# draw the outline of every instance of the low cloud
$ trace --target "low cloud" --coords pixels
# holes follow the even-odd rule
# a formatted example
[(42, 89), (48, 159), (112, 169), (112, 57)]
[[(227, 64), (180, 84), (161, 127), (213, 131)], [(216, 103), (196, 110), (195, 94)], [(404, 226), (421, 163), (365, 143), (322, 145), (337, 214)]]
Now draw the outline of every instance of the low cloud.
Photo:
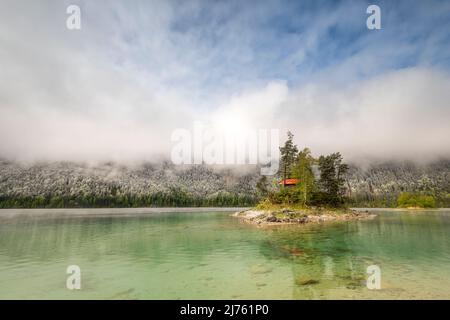
[[(14, 1), (0, 12), (0, 157), (18, 160), (124, 161), (154, 160), (170, 156), (172, 131), (178, 128), (191, 129), (195, 121), (258, 129), (292, 130), (300, 147), (309, 146), (315, 154), (339, 151), (348, 159), (399, 159), (430, 160), (440, 157), (450, 157), (448, 120), (450, 116), (450, 74), (444, 58), (450, 48), (442, 39), (442, 30), (434, 30), (431, 24), (449, 13), (449, 7), (435, 2), (425, 8), (413, 8), (408, 12), (411, 20), (420, 20), (422, 11), (427, 11), (427, 21), (408, 29), (394, 10), (384, 16), (385, 27), (378, 35), (365, 29), (365, 8), (349, 0), (326, 11), (315, 7), (299, 9), (279, 6), (269, 0), (256, 13), (250, 4), (240, 8), (239, 2), (220, 5), (196, 3), (178, 5), (174, 2), (137, 2), (133, 5), (116, 2), (79, 2), (85, 18), (79, 33), (65, 30), (65, 9), (69, 2), (34, 3)], [(344, 33), (339, 37), (330, 35), (331, 31)]]
[(450, 110), (448, 103), (450, 99), (450, 74), (432, 69), (410, 68), (391, 72), (354, 84), (343, 84), (339, 85), (326, 83), (312, 84), (298, 88), (289, 89), (285, 82), (274, 82), (261, 89), (232, 98), (223, 108), (225, 117), (246, 119), (246, 125), (252, 128), (275, 128), (284, 131), (290, 130), (294, 133), (296, 141), (300, 147), (310, 147), (315, 154), (341, 151), (347, 159), (356, 160), (368, 159), (379, 160), (403, 159), (425, 161), (432, 160), (441, 157), (450, 157), (450, 147), (448, 146)]

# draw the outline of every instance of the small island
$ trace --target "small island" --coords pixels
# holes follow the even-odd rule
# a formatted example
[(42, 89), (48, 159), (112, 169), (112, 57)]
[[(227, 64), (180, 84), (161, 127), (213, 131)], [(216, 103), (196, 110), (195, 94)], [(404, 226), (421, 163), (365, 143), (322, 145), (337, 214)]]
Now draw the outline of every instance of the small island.
[(280, 174), (271, 183), (266, 176), (262, 176), (257, 184), (258, 193), (263, 200), (254, 208), (234, 213), (233, 216), (239, 218), (248, 223), (260, 225), (295, 224), (317, 223), (333, 221), (339, 221), (371, 219), (377, 216), (367, 210), (361, 211), (349, 208), (346, 200), (347, 186), (345, 177), (349, 166), (343, 162), (343, 158), (339, 152), (316, 158), (312, 157), (310, 149), (306, 148), (299, 152), (297, 147), (293, 142), (293, 134), (288, 132), (288, 139), (280, 150), (281, 155)]
[(362, 211), (351, 209), (347, 209), (343, 208), (339, 209), (321, 208), (302, 208), (298, 209), (286, 207), (273, 210), (264, 210), (252, 209), (234, 213), (233, 216), (237, 217), (246, 222), (257, 225), (269, 225), (292, 224), (320, 223), (324, 222), (339, 221), (370, 219), (374, 218), (376, 215), (366, 210)]

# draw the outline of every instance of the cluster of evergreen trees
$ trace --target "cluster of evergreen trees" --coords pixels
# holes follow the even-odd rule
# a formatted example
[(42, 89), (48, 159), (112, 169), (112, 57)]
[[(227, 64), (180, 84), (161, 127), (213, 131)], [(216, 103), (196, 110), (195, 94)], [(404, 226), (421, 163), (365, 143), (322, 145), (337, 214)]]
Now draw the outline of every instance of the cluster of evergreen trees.
[(450, 207), (450, 195), (441, 194), (437, 195), (428, 193), (412, 192), (403, 192), (399, 194), (378, 195), (374, 196), (360, 195), (352, 196), (348, 201), (349, 206), (356, 207), (379, 208), (396, 208), (394, 207), (405, 208), (413, 207), (422, 208), (446, 208)]
[(269, 191), (267, 178), (262, 177), (257, 186), (260, 195), (265, 195), (272, 203), (295, 204), (338, 207), (344, 204), (345, 192), (345, 176), (349, 168), (347, 164), (343, 163), (343, 159), (340, 153), (335, 153), (328, 155), (322, 155), (317, 159), (312, 156), (311, 152), (308, 148), (298, 151), (298, 147), (293, 143), (293, 134), (288, 131), (288, 138), (285, 143), (280, 149), (281, 156), (279, 178), (283, 181), (292, 178), (300, 180), (296, 186), (285, 186), (282, 184), (278, 190), (274, 192)]
[(407, 208), (411, 207), (418, 208), (435, 208), (436, 206), (436, 199), (431, 195), (420, 194), (414, 193), (405, 192), (400, 194), (397, 200), (397, 203), (398, 207)]

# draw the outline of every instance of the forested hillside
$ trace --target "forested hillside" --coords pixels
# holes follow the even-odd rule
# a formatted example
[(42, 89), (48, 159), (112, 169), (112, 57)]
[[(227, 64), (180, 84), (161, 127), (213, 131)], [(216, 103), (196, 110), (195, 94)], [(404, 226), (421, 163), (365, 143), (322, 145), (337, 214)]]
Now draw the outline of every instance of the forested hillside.
[[(183, 167), (175, 166), (168, 162), (157, 164), (148, 163), (139, 165), (127, 166), (111, 163), (92, 166), (87, 164), (64, 162), (23, 164), (7, 161), (0, 161), (0, 207), (7, 208), (16, 207), (123, 207), (162, 206), (251, 206), (259, 200), (256, 185), (260, 177), (258, 168), (249, 168), (245, 170), (228, 168), (214, 168), (206, 166), (189, 166)], [(386, 163), (362, 167), (351, 164), (347, 177), (347, 193), (350, 205), (369, 207), (395, 206), (399, 194), (406, 191), (432, 194), (436, 199), (438, 206), (449, 207), (450, 181), (450, 161), (441, 161), (426, 165), (420, 165), (412, 163)], [(267, 180), (276, 188), (276, 176)]]
[(203, 166), (176, 167), (169, 163), (155, 164), (148, 163), (136, 166), (126, 166), (110, 163), (93, 166), (83, 164), (63, 162), (31, 165), (23, 165), (2, 161), (0, 167), (0, 206), (5, 207), (121, 207), (159, 206), (210, 206), (251, 205), (256, 202), (254, 186), (258, 177), (255, 173), (239, 174), (228, 169), (216, 170)]
[(411, 162), (392, 163), (386, 163), (368, 166), (367, 167), (351, 166), (347, 178), (347, 184), (348, 196), (351, 200), (351, 204), (366, 207), (395, 207), (397, 199), (400, 193), (405, 192), (418, 193), (432, 195), (436, 200), (437, 207), (450, 207), (450, 161), (446, 160), (441, 160), (426, 165), (422, 165)]

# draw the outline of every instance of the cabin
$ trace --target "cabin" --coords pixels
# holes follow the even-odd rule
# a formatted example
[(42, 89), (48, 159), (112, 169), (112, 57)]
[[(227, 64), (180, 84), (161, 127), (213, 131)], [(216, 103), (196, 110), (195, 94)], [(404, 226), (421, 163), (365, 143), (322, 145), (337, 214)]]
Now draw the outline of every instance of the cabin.
[(292, 187), (297, 185), (300, 181), (299, 179), (293, 178), (288, 178), (290, 179), (285, 179), (280, 181), (278, 184), (287, 187)]

